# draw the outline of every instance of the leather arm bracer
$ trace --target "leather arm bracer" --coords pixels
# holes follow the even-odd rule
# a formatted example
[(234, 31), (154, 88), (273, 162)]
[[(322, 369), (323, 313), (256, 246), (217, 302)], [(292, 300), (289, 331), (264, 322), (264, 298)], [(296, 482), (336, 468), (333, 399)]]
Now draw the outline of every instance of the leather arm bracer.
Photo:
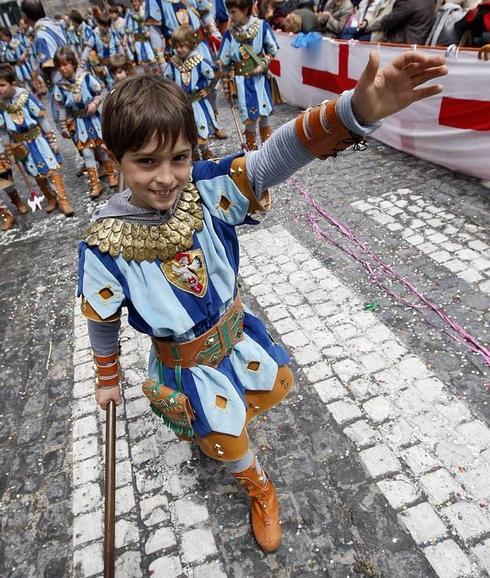
[(335, 155), (339, 152), (353, 145), (360, 144), (364, 139), (359, 135), (354, 134), (347, 130), (338, 117), (335, 109), (338, 98), (333, 99), (335, 100), (325, 101), (317, 106), (308, 109), (303, 112), (296, 118), (295, 125), (296, 134), (306, 150), (322, 160)]
[(94, 354), (94, 360), (96, 368), (97, 378), (96, 385), (96, 389), (109, 388), (120, 385), (121, 377), (120, 373), (119, 354), (118, 352), (104, 356)]

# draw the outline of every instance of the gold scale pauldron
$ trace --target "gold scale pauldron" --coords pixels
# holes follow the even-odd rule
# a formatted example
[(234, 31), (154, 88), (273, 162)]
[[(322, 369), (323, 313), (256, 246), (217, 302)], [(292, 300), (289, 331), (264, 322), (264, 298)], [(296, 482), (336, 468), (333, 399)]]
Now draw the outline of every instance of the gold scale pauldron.
[(158, 225), (146, 225), (128, 222), (118, 218), (105, 218), (92, 223), (86, 236), (86, 241), (89, 246), (95, 246), (103, 253), (108, 253), (113, 257), (120, 255), (127, 261), (134, 260), (138, 262), (157, 260), (166, 261), (174, 257), (177, 253), (191, 248), (193, 243), (193, 232), (203, 230), (203, 211), (198, 191), (193, 183), (188, 183), (184, 189), (170, 217), (165, 223)]

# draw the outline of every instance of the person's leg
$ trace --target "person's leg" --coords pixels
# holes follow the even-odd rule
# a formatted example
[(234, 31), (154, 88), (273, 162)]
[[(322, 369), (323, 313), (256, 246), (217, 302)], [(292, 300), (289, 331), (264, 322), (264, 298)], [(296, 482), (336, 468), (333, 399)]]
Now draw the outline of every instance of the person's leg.
[(115, 164), (105, 148), (101, 146), (96, 147), (98, 158), (102, 165), (107, 179), (107, 183), (109, 187), (113, 188), (118, 186), (118, 172)]
[(259, 131), (262, 145), (263, 144), (264, 144), (266, 140), (270, 137), (272, 133), (272, 129), (270, 126), (269, 121), (269, 117), (267, 116), (261, 116), (259, 119)]
[(97, 163), (95, 158), (94, 149), (86, 147), (82, 150), (82, 154), (84, 161), (86, 169), (87, 177), (89, 188), (89, 197), (93, 199), (98, 198), (104, 191), (104, 187), (100, 180), (97, 169)]
[(279, 505), (275, 486), (267, 474), (261, 467), (254, 453), (250, 448), (247, 430), (244, 428), (239, 436), (235, 436), (213, 432), (204, 438), (194, 436), (201, 449), (207, 456), (222, 462), (245, 489), (251, 499), (251, 524), (253, 534), (260, 548), (266, 552), (273, 552), (280, 546), (282, 533), (279, 518)]
[(44, 196), (46, 201), (46, 205), (45, 209), (48, 214), (54, 211), (58, 205), (58, 202), (55, 194), (51, 189), (47, 178), (40, 175), (36, 175), (35, 179), (40, 189)]
[(245, 122), (245, 138), (247, 149), (250, 151), (257, 149), (256, 136), (256, 127), (257, 121), (248, 119)]
[(247, 403), (247, 410), (246, 423), (249, 424), (254, 417), (263, 413), (276, 405), (286, 397), (292, 388), (294, 381), (294, 377), (292, 372), (288, 365), (283, 365), (278, 367), (278, 371), (273, 388), (269, 391), (247, 390), (245, 394), (245, 399)]
[(6, 231), (12, 228), (16, 221), (14, 216), (5, 205), (4, 206), (0, 199), (0, 219), (2, 222), (0, 229), (3, 231)]
[(66, 193), (64, 181), (62, 174), (57, 170), (53, 170), (50, 174), (48, 178), (51, 186), (56, 195), (59, 208), (67, 218), (74, 214), (74, 210), (69, 203)]

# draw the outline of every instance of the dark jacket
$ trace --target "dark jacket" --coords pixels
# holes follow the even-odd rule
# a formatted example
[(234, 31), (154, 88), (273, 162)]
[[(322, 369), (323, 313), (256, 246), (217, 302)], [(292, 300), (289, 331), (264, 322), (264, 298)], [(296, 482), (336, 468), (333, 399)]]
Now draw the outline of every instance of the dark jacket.
[(396, 0), (394, 5), (392, 11), (381, 20), (381, 27), (385, 33), (385, 41), (389, 42), (411, 44), (424, 44), (435, 20), (435, 4), (434, 0)]

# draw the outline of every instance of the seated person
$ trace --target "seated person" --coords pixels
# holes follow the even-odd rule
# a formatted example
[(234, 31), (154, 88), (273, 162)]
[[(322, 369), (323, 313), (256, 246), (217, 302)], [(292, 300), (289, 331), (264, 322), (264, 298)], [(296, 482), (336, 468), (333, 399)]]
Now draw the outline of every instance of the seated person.
[(319, 19), (322, 26), (322, 34), (329, 37), (338, 37), (341, 33), (345, 25), (347, 20), (354, 12), (354, 8), (350, 0), (328, 0), (325, 5), (324, 3), (319, 4)]

